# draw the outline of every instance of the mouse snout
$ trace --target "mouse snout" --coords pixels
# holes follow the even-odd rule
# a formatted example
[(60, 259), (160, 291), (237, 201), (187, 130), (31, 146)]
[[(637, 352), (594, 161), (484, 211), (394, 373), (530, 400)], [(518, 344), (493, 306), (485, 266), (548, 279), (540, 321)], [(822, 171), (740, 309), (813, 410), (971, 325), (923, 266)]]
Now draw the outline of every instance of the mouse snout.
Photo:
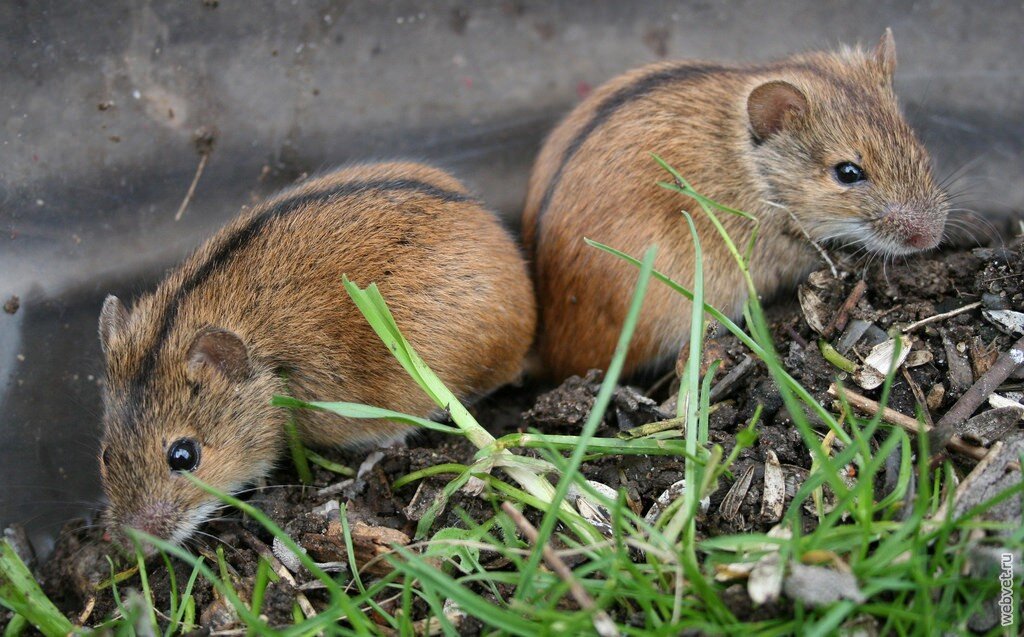
[(943, 214), (914, 206), (900, 205), (889, 205), (880, 219), (878, 229), (882, 235), (909, 251), (927, 250), (937, 247), (941, 240), (944, 229)]
[(910, 234), (906, 240), (906, 244), (911, 247), (922, 250), (933, 248), (937, 246), (941, 237), (941, 233), (937, 234), (932, 232), (927, 232), (917, 231)]
[(138, 530), (161, 539), (169, 540), (173, 539), (175, 531), (179, 525), (180, 515), (176, 507), (168, 501), (157, 501), (143, 505), (124, 520), (123, 526)]

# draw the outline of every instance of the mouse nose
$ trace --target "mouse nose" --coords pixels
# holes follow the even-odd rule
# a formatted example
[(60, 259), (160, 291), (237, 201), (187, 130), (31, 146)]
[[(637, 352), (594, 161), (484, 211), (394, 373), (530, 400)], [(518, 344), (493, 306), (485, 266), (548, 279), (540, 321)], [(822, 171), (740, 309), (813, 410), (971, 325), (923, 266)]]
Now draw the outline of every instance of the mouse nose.
[(914, 250), (924, 250), (935, 248), (941, 241), (944, 225), (929, 208), (911, 205), (891, 205), (887, 209), (882, 219), (882, 230), (890, 235), (893, 239)]
[(938, 233), (931, 233), (916, 231), (910, 234), (906, 240), (906, 244), (916, 249), (924, 250), (936, 247), (938, 245), (940, 237)]
[(178, 515), (175, 507), (169, 502), (161, 501), (144, 505), (125, 519), (124, 526), (166, 540), (170, 539), (177, 524)]

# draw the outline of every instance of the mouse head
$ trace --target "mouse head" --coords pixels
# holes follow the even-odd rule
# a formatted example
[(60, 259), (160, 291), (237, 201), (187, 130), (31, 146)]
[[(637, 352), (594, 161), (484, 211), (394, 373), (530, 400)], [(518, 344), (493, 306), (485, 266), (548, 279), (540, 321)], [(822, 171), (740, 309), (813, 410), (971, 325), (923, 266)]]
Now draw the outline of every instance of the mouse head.
[(230, 494), (268, 473), (279, 453), (283, 441), (285, 414), (270, 405), (273, 393), (283, 393), (283, 383), (272, 368), (255, 360), (243, 338), (228, 329), (210, 326), (188, 331), (176, 326), (147, 377), (138, 377), (141, 362), (150, 352), (145, 344), (152, 338), (145, 318), (153, 297), (143, 299), (130, 315), (117, 298), (108, 295), (101, 314), (99, 332), (107, 366), (107, 381), (104, 390), (104, 433), (100, 458), (101, 473), (108, 502), (107, 518), (113, 531), (128, 526), (176, 543), (184, 541), (220, 504), (182, 474), (189, 471), (206, 483)]
[(928, 154), (900, 113), (892, 83), (896, 63), (895, 44), (888, 29), (876, 48), (868, 54), (857, 49), (794, 57), (787, 77), (758, 84), (751, 89), (746, 103), (752, 153), (756, 170), (767, 185), (768, 202), (786, 208), (810, 236), (819, 241), (829, 240), (885, 255), (906, 254), (936, 247), (943, 235), (948, 206), (946, 194), (935, 184)]

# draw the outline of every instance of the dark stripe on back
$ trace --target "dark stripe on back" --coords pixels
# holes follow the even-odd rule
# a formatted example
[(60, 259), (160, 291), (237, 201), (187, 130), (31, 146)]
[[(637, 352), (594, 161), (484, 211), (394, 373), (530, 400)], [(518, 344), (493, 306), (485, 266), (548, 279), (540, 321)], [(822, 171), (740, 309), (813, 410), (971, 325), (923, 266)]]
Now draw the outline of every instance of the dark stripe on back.
[(534, 231), (535, 243), (539, 244), (544, 236), (541, 230), (543, 218), (560, 183), (564, 170), (591, 134), (612, 117), (620, 108), (669, 84), (680, 81), (699, 79), (711, 74), (723, 72), (745, 74), (759, 74), (774, 71), (790, 70), (807, 72), (833, 84), (843, 91), (848, 101), (855, 105), (869, 98), (862, 89), (853, 85), (845, 78), (823, 70), (819, 65), (807, 63), (795, 63), (783, 60), (778, 62), (738, 67), (732, 67), (710, 64), (697, 64), (687, 63), (655, 72), (621, 88), (603, 101), (596, 109), (591, 118), (574, 136), (563, 153), (557, 168), (548, 183), (538, 208)]
[(210, 258), (185, 280), (169, 302), (161, 318), (159, 329), (152, 345), (143, 359), (132, 390), (140, 391), (154, 370), (160, 351), (167, 340), (175, 323), (179, 307), (183, 300), (216, 272), (230, 262), (235, 255), (253, 241), (273, 221), (285, 217), (309, 204), (325, 204), (331, 200), (377, 190), (414, 192), (436, 198), (446, 202), (458, 202), (475, 201), (473, 197), (462, 193), (443, 189), (425, 182), (398, 179), (342, 183), (326, 189), (291, 196), (276, 202), (251, 218), (247, 224), (222, 241)]
[(723, 71), (727, 68), (717, 65), (698, 65), (688, 64), (657, 71), (621, 88), (604, 100), (596, 109), (590, 120), (577, 132), (566, 148), (555, 172), (549, 181), (538, 209), (535, 233), (538, 242), (541, 236), (540, 228), (544, 215), (559, 184), (565, 168), (593, 132), (608, 120), (622, 107), (668, 84), (680, 81), (697, 79), (713, 73)]

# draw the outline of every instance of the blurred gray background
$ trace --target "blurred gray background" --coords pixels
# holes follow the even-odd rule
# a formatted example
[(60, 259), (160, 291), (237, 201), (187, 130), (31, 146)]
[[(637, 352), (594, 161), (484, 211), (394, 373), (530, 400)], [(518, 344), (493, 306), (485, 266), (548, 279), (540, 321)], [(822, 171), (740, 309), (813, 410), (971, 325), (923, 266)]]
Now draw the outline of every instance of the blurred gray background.
[[(758, 59), (859, 41), (872, 47), (887, 25), (894, 29), (898, 52), (897, 88), (908, 116), (933, 152), (939, 176), (962, 174), (954, 189), (965, 191), (964, 203), (1002, 226), (1024, 208), (1024, 73), (1019, 58), (1024, 12), (1019, 2), (849, 2), (805, 0), (773, 4), (757, 2), (488, 1), (382, 2), (356, 1), (266, 2), (196, 0), (177, 2), (3, 2), (0, 7), (0, 260), (0, 417), (0, 525), (26, 523), (43, 551), (63, 519), (95, 509), (99, 492), (96, 462), (101, 364), (95, 323), (104, 295), (111, 292), (129, 298), (151, 287), (161, 274), (245, 205), (309, 172), (355, 160), (406, 157), (428, 160), (453, 170), (515, 227), (531, 160), (547, 130), (592, 87), (628, 68), (663, 58)], [(197, 128), (214, 132), (214, 147), (182, 220), (173, 220), (201, 160), (194, 141)]]

